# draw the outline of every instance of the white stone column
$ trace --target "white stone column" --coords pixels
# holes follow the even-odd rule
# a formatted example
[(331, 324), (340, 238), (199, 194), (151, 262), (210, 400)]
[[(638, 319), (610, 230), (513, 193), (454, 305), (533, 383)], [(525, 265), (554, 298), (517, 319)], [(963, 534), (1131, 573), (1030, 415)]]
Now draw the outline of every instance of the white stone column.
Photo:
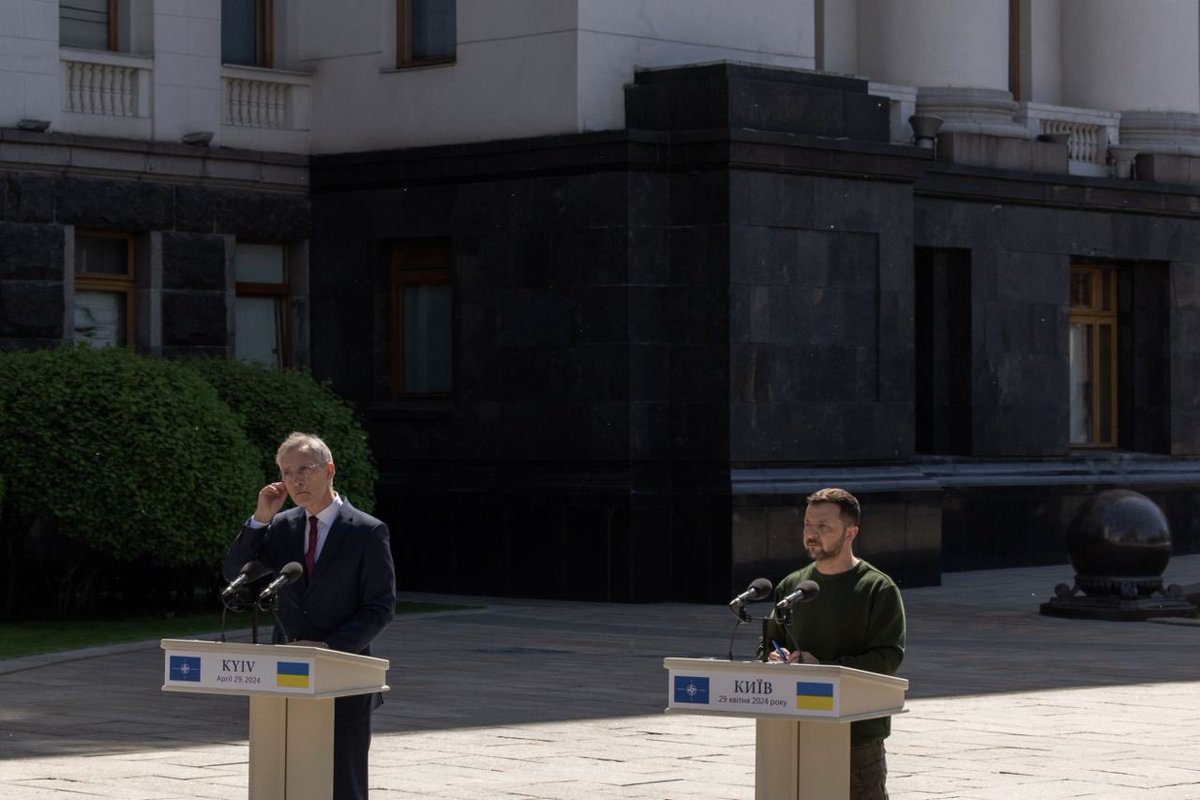
[(1025, 130), (1013, 120), (1017, 107), (1008, 89), (1008, 48), (1009, 0), (859, 0), (859, 71), (873, 81), (918, 87), (917, 113), (940, 116), (944, 121), (942, 132), (966, 132), (1005, 136), (1025, 137)]
[(1121, 112), (1120, 144), (1139, 148), (1139, 152), (1180, 152), (1200, 154), (1200, 5), (1194, 0), (1061, 0), (1063, 101), (1064, 105)]

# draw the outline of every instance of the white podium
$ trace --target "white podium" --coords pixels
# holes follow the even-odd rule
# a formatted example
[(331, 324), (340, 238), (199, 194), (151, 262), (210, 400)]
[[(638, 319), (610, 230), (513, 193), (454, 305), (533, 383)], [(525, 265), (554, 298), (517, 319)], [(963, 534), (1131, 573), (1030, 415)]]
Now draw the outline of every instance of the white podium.
[(249, 696), (249, 800), (331, 800), (333, 789), (333, 744), (334, 698), (385, 691), (388, 660), (307, 646), (249, 644), (191, 640), (163, 639), (160, 644), (165, 653), (163, 691), (176, 692)]
[(666, 658), (663, 663), (669, 674), (667, 712), (756, 717), (756, 800), (835, 800), (849, 797), (850, 722), (903, 713), (908, 680), (839, 666), (722, 661), (713, 659)]

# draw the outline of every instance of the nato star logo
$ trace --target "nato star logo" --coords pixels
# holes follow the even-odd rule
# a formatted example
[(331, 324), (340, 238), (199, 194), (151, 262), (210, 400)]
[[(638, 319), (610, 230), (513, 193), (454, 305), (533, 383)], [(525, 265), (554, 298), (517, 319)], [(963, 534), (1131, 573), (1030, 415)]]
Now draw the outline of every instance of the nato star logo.
[(174, 681), (201, 682), (201, 661), (200, 657), (180, 656), (170, 656), (169, 669), (170, 680)]
[(674, 701), (679, 703), (709, 704), (709, 677), (676, 676), (674, 683)]

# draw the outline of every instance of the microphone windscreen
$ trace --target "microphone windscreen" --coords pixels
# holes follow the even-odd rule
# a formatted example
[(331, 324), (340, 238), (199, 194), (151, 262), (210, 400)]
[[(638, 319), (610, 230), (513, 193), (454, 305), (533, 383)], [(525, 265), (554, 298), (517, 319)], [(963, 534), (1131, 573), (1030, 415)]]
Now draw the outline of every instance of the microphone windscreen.
[(748, 589), (754, 593), (751, 598), (752, 601), (756, 601), (761, 600), (769, 596), (773, 590), (773, 585), (768, 579), (759, 577), (750, 583)]
[(279, 575), (285, 578), (289, 584), (299, 579), (303, 573), (303, 568), (300, 563), (293, 561), (285, 565), (280, 570)]
[(250, 561), (243, 565), (239, 573), (245, 576), (247, 580), (251, 582), (256, 581), (261, 578), (270, 573), (270, 569), (265, 566), (261, 561)]
[(805, 580), (800, 583), (797, 588), (803, 592), (806, 600), (816, 596), (820, 591), (820, 586), (817, 582), (810, 580)]

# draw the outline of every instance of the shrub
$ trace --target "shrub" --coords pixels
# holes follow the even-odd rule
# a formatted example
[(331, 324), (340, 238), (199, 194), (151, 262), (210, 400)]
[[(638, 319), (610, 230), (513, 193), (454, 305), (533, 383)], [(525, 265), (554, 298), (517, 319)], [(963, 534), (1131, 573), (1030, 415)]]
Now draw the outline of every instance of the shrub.
[(374, 509), (374, 490), (377, 473), (365, 431), (350, 405), (305, 371), (272, 369), (229, 359), (203, 358), (180, 362), (208, 382), (231, 408), (242, 416), (245, 434), (259, 452), (256, 461), (263, 483), (278, 480), (278, 470), (274, 459), (279, 443), (294, 430), (316, 434), (330, 446), (337, 469), (334, 487), (361, 510), (369, 512)]
[[(3, 529), (8, 552), (21, 553), (20, 539), (32, 529), (51, 532), (83, 546), (66, 550), (73, 562), (55, 568), (75, 583), (75, 589), (59, 587), (59, 611), (66, 614), (79, 586), (86, 587), (103, 564), (139, 560), (170, 567), (216, 563), (247, 514), (260, 487), (256, 466), (257, 454), (242, 431), (240, 420), (201, 377), (169, 361), (140, 356), (121, 348), (94, 349), (67, 345), (58, 349), (0, 354), (0, 471), (4, 472)], [(9, 593), (17, 576), (10, 573)]]

